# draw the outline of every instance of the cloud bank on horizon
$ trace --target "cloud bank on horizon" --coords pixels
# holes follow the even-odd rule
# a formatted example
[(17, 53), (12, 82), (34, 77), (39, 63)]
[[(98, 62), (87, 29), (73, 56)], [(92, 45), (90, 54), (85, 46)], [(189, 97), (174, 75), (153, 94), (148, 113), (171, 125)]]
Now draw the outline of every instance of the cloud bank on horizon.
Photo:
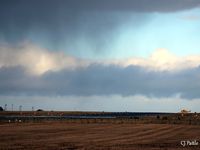
[[(183, 106), (193, 108), (197, 111), (196, 105), (200, 103), (200, 62), (200, 1), (194, 0), (170, 0), (166, 1), (158, 0), (85, 0), (84, 2), (80, 0), (43, 0), (39, 2), (33, 1), (18, 0), (13, 2), (2, 0), (0, 5), (0, 105), (9, 102), (14, 103), (13, 97), (16, 97), (16, 104), (20, 103), (20, 97), (27, 106), (32, 105), (42, 99), (47, 105), (48, 101), (52, 103), (51, 108), (56, 104), (52, 102), (52, 96), (57, 101), (66, 101), (70, 108), (75, 107), (78, 109), (91, 110), (92, 105), (96, 105), (93, 109), (100, 110), (106, 108), (107, 110), (123, 110), (127, 107), (130, 111), (132, 109), (126, 105), (123, 109), (119, 107), (125, 103), (130, 103), (131, 99), (136, 102), (137, 106), (143, 108), (142, 111), (149, 110), (161, 110), (152, 105), (158, 104), (163, 109), (169, 111), (174, 111)], [(56, 109), (62, 108), (62, 105), (57, 105)], [(28, 104), (25, 99), (31, 99)], [(182, 100), (185, 105), (180, 105)], [(111, 105), (116, 101), (116, 105)], [(174, 106), (179, 104), (179, 108)], [(135, 109), (138, 107), (131, 107)]]
[(122, 60), (108, 60), (100, 61), (79, 59), (74, 57), (65, 55), (61, 52), (53, 52), (40, 48), (29, 43), (25, 43), (18, 47), (13, 47), (5, 46), (0, 48), (1, 56), (0, 67), (0, 94), (5, 95), (53, 95), (53, 96), (58, 95), (89, 96), (96, 95), (117, 95), (117, 94), (125, 96), (144, 95), (148, 97), (166, 97), (173, 96), (178, 94), (182, 97), (190, 99), (200, 98), (199, 90), (200, 88), (200, 84), (196, 81), (200, 81), (200, 56), (196, 55), (195, 56), (179, 57), (175, 56), (165, 49), (158, 49), (148, 58), (133, 58)]

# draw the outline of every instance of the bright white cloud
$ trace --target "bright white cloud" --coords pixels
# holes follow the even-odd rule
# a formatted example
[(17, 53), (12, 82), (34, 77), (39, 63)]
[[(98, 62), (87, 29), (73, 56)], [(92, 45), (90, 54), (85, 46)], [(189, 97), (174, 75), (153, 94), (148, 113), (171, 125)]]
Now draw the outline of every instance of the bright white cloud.
[(126, 66), (133, 65), (143, 67), (150, 70), (161, 71), (179, 71), (185, 69), (197, 67), (200, 65), (200, 55), (189, 56), (183, 57), (179, 57), (171, 53), (166, 49), (158, 49), (153, 52), (148, 58), (137, 58), (137, 57), (125, 59), (107, 60), (96, 60), (78, 59), (78, 58), (66, 55), (64, 52), (58, 51), (50, 51), (48, 50), (29, 43), (24, 43), (20, 45), (15, 47), (7, 45), (0, 45), (0, 67), (7, 66), (5, 67), (16, 66), (22, 66), (26, 68), (28, 72), (38, 75), (42, 74), (47, 71), (58, 71), (64, 69), (74, 69), (80, 67), (87, 67), (88, 65), (96, 63), (96, 64), (111, 65), (118, 65), (124, 67), (128, 67)]
[(130, 58), (126, 60), (117, 60), (110, 63), (114, 63), (117, 64), (127, 67), (125, 66), (134, 65), (144, 67), (150, 70), (159, 71), (178, 71), (190, 68), (194, 68), (199, 66), (200, 64), (200, 55), (198, 55), (192, 56), (194, 55), (183, 57), (179, 57), (171, 53), (166, 49), (157, 49), (147, 58)]
[(29, 73), (37, 74), (41, 74), (45, 72), (50, 70), (53, 71), (58, 71), (64, 68), (73, 69), (77, 67), (80, 67), (88, 64), (87, 61), (83, 61), (74, 57), (69, 56), (60, 51), (53, 52), (48, 50), (29, 43), (24, 43), (20, 45), (19, 46), (13, 47), (6, 45), (0, 46), (0, 67), (5, 66), (7, 67), (12, 66), (22, 66), (26, 68)]

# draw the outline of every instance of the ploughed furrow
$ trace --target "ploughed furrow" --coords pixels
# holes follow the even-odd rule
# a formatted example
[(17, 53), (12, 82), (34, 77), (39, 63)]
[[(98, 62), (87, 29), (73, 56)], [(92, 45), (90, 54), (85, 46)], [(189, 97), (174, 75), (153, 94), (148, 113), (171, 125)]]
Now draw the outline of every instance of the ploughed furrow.
[(181, 138), (182, 139), (188, 139), (198, 136), (196, 135), (200, 135), (200, 132), (198, 133), (199, 130), (193, 130), (194, 127), (192, 126), (185, 126), (187, 127), (183, 126), (180, 126), (180, 128), (176, 130), (175, 131), (170, 133), (171, 134), (164, 134), (164, 135), (159, 137), (159, 141), (163, 140), (167, 140), (168, 141), (177, 139), (177, 137)]
[(167, 130), (171, 127), (165, 125), (161, 126), (151, 125), (152, 126), (146, 125), (142, 125), (144, 126), (140, 126), (140, 128), (133, 130), (135, 129), (125, 130), (129, 132), (122, 131), (126, 129), (124, 129), (118, 132), (120, 133), (116, 134), (114, 135), (116, 136), (106, 136), (104, 139), (100, 138), (94, 141), (97, 142), (102, 142), (111, 143), (115, 142), (116, 143), (118, 142), (130, 140), (133, 141), (133, 140), (139, 138), (137, 137), (142, 137), (146, 135), (150, 135), (154, 133), (155, 132), (159, 132), (163, 130)]
[[(0, 141), (0, 149), (38, 149), (71, 149), (136, 149), (177, 149), (182, 148), (180, 144), (181, 140), (191, 139), (195, 139), (199, 140), (200, 130), (200, 126), (186, 125), (180, 125), (158, 124), (94, 124), (60, 123), (33, 123), (33, 125), (28, 124), (24, 123), (19, 125), (20, 124), (13, 124), (1, 125)], [(199, 148), (198, 146), (193, 148)]]
[(182, 127), (175, 126), (177, 127), (169, 126), (165, 126), (163, 127), (153, 128), (151, 131), (147, 132), (138, 133), (138, 134), (127, 137), (125, 136), (117, 140), (111, 142), (120, 143), (118, 142), (123, 143), (136, 143), (134, 144), (141, 143), (152, 142), (159, 139), (160, 138), (164, 135), (167, 134), (169, 134), (176, 131), (180, 129)]
[(167, 129), (165, 129), (158, 132), (154, 132), (154, 133), (139, 137), (138, 138), (138, 142), (143, 143), (150, 143), (162, 140), (167, 138), (172, 137), (179, 133), (183, 132), (185, 129), (181, 126), (171, 126)]

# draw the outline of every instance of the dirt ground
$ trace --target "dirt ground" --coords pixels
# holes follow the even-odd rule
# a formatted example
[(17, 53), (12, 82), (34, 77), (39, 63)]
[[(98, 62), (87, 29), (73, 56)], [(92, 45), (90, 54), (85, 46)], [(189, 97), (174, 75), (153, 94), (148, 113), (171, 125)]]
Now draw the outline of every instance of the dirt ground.
[(76, 149), (103, 149), (128, 149), (132, 150), (136, 149), (145, 150), (153, 149), (157, 150), (158, 149), (177, 149), (200, 149), (200, 144), (191, 146), (187, 145), (184, 147), (180, 144), (181, 140), (191, 140), (189, 141), (197, 140), (198, 143), (200, 139), (200, 126), (194, 125), (184, 125), (162, 124), (130, 124), (126, 123), (122, 124), (102, 123), (77, 123), (55, 122), (44, 122), (42, 123), (8, 123), (0, 125), (0, 149), (4, 150), (14, 149), (12, 150), (31, 149), (53, 150), (59, 149), (63, 150), (67, 149), (71, 150)]

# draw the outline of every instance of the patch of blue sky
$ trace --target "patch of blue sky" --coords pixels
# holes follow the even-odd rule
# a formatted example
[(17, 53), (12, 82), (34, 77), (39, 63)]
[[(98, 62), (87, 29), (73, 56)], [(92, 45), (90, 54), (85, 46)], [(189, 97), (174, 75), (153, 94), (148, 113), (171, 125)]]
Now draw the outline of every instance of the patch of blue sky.
[[(146, 57), (150, 55), (153, 51), (159, 48), (165, 48), (174, 53), (180, 56), (183, 56), (193, 54), (200, 54), (200, 31), (199, 29), (200, 25), (200, 21), (197, 17), (193, 19), (187, 18), (187, 16), (192, 16), (193, 13), (189, 12), (190, 13), (182, 12), (177, 13), (155, 13), (151, 14), (153, 19), (146, 24), (146, 25), (141, 28), (132, 28), (130, 25), (122, 28), (120, 33), (117, 39), (113, 45), (116, 53), (117, 57), (126, 57), (133, 56)], [(199, 11), (195, 10), (195, 15), (200, 15)]]
[[(74, 36), (68, 35), (62, 35), (62, 41), (57, 41), (53, 42), (46, 39), (45, 33), (38, 36), (33, 34), (30, 36), (33, 42), (38, 43), (44, 47), (51, 49), (62, 50), (66, 53), (77, 57), (93, 59), (106, 59), (136, 57), (148, 57), (151, 53), (157, 49), (162, 48), (168, 49), (171, 52), (179, 56), (193, 55), (200, 54), (200, 29), (199, 31), (200, 23), (200, 9), (193, 9), (179, 12), (167, 13), (137, 13), (131, 12), (127, 13), (121, 12), (114, 13), (110, 16), (115, 16), (116, 14), (119, 16), (117, 24), (118, 24), (112, 31), (108, 31), (102, 34), (96, 35), (88, 34), (89, 28), (85, 31), (81, 31)], [(89, 26), (94, 23), (89, 22), (88, 20), (87, 25)]]

